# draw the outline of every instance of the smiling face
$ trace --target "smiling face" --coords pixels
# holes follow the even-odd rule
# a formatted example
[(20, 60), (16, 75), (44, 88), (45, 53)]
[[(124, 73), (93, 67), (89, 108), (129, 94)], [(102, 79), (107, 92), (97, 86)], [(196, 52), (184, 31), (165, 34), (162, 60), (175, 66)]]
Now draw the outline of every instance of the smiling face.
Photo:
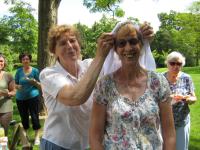
[(57, 42), (56, 40), (55, 55), (58, 59), (61, 64), (65, 66), (67, 64), (69, 64), (69, 62), (73, 62), (78, 60), (80, 57), (80, 47), (76, 37), (73, 33), (69, 32), (64, 32), (66, 33), (61, 34), (60, 38), (58, 38)]
[(5, 66), (5, 62), (4, 58), (0, 56), (0, 70), (3, 70)]
[(119, 57), (122, 62), (122, 64), (138, 63), (142, 45), (141, 38), (137, 36), (140, 34), (138, 33), (132, 24), (126, 24), (119, 29), (116, 34), (115, 49)]

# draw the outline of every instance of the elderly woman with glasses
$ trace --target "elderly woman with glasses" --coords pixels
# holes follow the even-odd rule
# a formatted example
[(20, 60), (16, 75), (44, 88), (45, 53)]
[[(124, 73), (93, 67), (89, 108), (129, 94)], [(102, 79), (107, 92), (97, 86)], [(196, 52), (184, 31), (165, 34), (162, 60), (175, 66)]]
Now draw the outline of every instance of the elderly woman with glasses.
[(167, 65), (168, 71), (164, 73), (164, 77), (165, 76), (169, 83), (172, 94), (171, 97), (173, 98), (172, 101), (173, 110), (175, 127), (176, 131), (176, 150), (188, 150), (189, 143), (190, 123), (190, 116), (189, 112), (190, 112), (188, 104), (193, 104), (196, 100), (196, 99), (194, 91), (194, 86), (191, 77), (187, 74), (181, 71), (182, 68), (185, 64), (185, 57), (180, 53), (175, 51), (170, 53), (167, 57), (165, 62)]
[[(92, 150), (132, 150), (136, 149), (145, 150), (175, 150), (175, 131), (174, 127), (169, 85), (165, 77), (159, 73), (145, 69), (141, 62), (141, 57), (148, 51), (143, 51), (143, 48), (146, 47), (146, 41), (144, 41), (139, 30), (135, 26), (133, 22), (127, 21), (120, 24), (120, 23), (114, 28), (113, 32), (115, 36), (115, 43), (113, 49), (113, 53), (117, 55), (119, 65), (110, 73), (109, 73), (99, 80), (95, 88), (93, 98), (94, 99), (91, 117), (90, 132), (90, 144)], [(113, 62), (108, 66), (112, 67)]]

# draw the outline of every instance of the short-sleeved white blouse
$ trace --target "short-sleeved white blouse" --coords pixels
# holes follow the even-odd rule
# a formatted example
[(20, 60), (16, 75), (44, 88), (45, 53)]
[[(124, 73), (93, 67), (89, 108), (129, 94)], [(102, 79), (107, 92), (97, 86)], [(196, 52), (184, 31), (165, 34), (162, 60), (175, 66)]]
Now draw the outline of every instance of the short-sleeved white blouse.
[(78, 63), (80, 69), (78, 75), (78, 79), (69, 74), (60, 64), (58, 61), (54, 66), (45, 68), (40, 74), (40, 80), (42, 88), (45, 104), (47, 108), (48, 113), (48, 117), (45, 121), (44, 127), (43, 138), (55, 144), (67, 149), (77, 150), (81, 150), (85, 149), (89, 147), (88, 139), (88, 135), (89, 121), (92, 103), (90, 99), (85, 103), (79, 106), (66, 106), (58, 101), (56, 98), (59, 91), (64, 85), (69, 84), (76, 84), (86, 71), (91, 63), (91, 59), (88, 60), (80, 61)]
[(138, 99), (134, 101), (122, 96), (118, 91), (116, 87), (116, 84), (113, 78), (113, 74), (108, 75), (99, 80), (95, 88), (93, 95), (96, 102), (103, 105), (106, 105), (107, 111), (106, 125), (105, 127), (104, 142), (105, 150), (162, 150), (162, 144), (163, 144), (161, 132), (161, 126), (158, 103), (168, 100), (170, 93), (169, 85), (167, 81), (163, 75), (152, 71), (148, 71), (148, 76), (147, 87), (143, 95)]

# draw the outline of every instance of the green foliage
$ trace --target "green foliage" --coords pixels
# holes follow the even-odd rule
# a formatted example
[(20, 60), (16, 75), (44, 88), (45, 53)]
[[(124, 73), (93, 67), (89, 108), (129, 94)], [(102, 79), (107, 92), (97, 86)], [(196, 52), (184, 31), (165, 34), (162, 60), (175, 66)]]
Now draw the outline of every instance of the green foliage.
[(119, 6), (119, 4), (123, 1), (121, 0), (94, 0), (96, 1), (92, 0), (84, 0), (83, 3), (83, 5), (87, 7), (89, 10), (90, 8), (90, 11), (94, 13), (97, 12), (107, 12), (107, 13), (111, 12), (114, 19), (114, 16), (121, 17), (123, 17), (125, 13)]
[(5, 70), (10, 72), (11, 71), (13, 70), (13, 65), (15, 57), (16, 59), (16, 54), (11, 51), (9, 47), (10, 46), (4, 45), (0, 45), (0, 54), (1, 52), (4, 56), (6, 61), (6, 65)]
[[(200, 74), (200, 66), (197, 66), (193, 67), (184, 67), (183, 66), (182, 71), (187, 73), (190, 74)], [(167, 71), (167, 68), (157, 68), (157, 70), (155, 71), (159, 72), (163, 72)]]
[(156, 62), (156, 65), (158, 68), (166, 66), (165, 65), (165, 60), (168, 54), (168, 52), (162, 51), (157, 51), (155, 50), (152, 52)]
[(5, 44), (9, 45), (11, 50), (15, 52), (21, 52), (25, 51), (32, 52), (36, 52), (37, 48), (37, 33), (38, 31), (37, 22), (32, 14), (33, 10), (34, 11), (30, 5), (30, 4), (23, 2), (19, 2), (9, 9), (10, 15), (6, 15), (2, 18), (0, 18), (0, 28), (4, 30), (2, 30), (0, 31), (0, 35), (3, 35), (4, 33), (3, 40), (4, 42), (1, 44)]
[(83, 59), (88, 58), (93, 58), (95, 54), (96, 50), (96, 46), (97, 40), (102, 33), (105, 32), (111, 32), (114, 26), (117, 22), (117, 20), (110, 18), (105, 17), (107, 16), (103, 16), (99, 22), (95, 22), (91, 28), (86, 27), (88, 26), (82, 25), (80, 23), (76, 24), (76, 26), (81, 34), (82, 38), (84, 41), (82, 45), (82, 51)]
[(192, 4), (188, 9), (193, 13), (198, 13), (199, 15), (200, 11), (200, 1), (199, 0), (192, 3)]
[(159, 51), (163, 51), (167, 53), (173, 51), (180, 51), (186, 58), (187, 62), (186, 66), (194, 66), (199, 65), (200, 51), (200, 28), (199, 30), (200, 22), (200, 15), (198, 14), (186, 13), (179, 13), (172, 11), (168, 14), (164, 13), (159, 14), (159, 18), (161, 22), (161, 25), (159, 30), (156, 34), (155, 39), (152, 43), (152, 49)]
[(123, 17), (125, 14), (125, 13), (121, 8), (117, 8), (115, 11), (115, 16), (119, 17)]

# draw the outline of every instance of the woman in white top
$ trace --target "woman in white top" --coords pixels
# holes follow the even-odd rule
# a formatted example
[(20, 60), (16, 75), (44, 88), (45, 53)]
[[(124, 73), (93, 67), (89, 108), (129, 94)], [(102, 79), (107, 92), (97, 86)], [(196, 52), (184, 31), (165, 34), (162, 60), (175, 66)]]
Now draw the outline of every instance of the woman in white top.
[[(60, 25), (52, 28), (49, 33), (49, 48), (50, 52), (54, 54), (57, 59), (55, 66), (45, 68), (40, 75), (40, 79), (42, 87), (43, 94), (48, 113), (48, 117), (45, 122), (44, 128), (44, 132), (43, 137), (41, 141), (41, 150), (64, 150), (68, 149), (73, 150), (81, 150), (89, 148), (88, 139), (88, 130), (91, 107), (91, 100), (88, 99), (93, 89), (106, 57), (109, 51), (113, 46), (114, 42), (114, 38), (112, 33), (102, 34), (98, 40), (97, 44), (97, 48), (96, 55), (92, 62), (92, 59), (81, 61), (80, 58), (80, 40), (79, 35), (77, 31), (74, 27), (67, 25)], [(144, 33), (148, 36), (152, 36), (152, 29), (148, 27), (144, 28)]]

